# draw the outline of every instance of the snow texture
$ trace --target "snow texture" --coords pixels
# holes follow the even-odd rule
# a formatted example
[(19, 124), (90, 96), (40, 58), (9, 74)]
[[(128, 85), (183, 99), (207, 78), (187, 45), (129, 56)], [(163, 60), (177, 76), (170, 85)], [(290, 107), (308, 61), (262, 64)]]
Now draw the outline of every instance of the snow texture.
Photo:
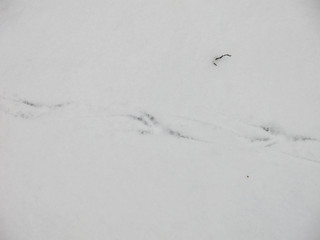
[(152, 1), (72, 0), (0, 0), (0, 240), (85, 240), (89, 239), (142, 240), (209, 240), (213, 239), (262, 240), (278, 239), (284, 240), (320, 240), (320, 43), (320, 3), (315, 0), (273, 0), (267, 1), (245, 0)]

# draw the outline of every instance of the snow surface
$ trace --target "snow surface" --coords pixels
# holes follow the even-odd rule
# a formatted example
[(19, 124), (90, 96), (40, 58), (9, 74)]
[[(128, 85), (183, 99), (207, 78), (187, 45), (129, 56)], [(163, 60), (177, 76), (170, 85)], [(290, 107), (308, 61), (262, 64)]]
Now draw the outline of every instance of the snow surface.
[[(179, 240), (244, 239), (319, 240), (320, 236), (320, 4), (318, 0), (271, 0), (267, 1), (245, 0), (174, 0), (151, 1), (73, 0), (0, 0), (0, 240), (110, 239), (121, 240)], [(232, 55), (215, 60), (224, 54)]]

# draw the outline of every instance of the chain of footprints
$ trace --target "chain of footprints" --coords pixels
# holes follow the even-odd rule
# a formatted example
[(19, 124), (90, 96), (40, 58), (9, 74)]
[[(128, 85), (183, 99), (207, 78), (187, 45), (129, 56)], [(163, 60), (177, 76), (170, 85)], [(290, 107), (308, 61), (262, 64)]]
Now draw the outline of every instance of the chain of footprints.
[[(130, 122), (134, 122), (135, 130), (139, 135), (165, 135), (179, 139), (193, 141), (210, 142), (211, 139), (216, 138), (217, 134), (224, 135), (228, 135), (244, 139), (253, 144), (257, 144), (266, 147), (271, 147), (283, 141), (292, 142), (308, 142), (319, 143), (319, 139), (309, 136), (296, 135), (288, 133), (282, 129), (269, 125), (255, 125), (249, 124), (236, 120), (228, 118), (221, 118), (221, 116), (217, 116), (217, 121), (213, 123), (184, 117), (174, 116), (175, 117), (162, 116), (161, 121), (149, 112), (143, 112), (137, 111), (133, 113), (113, 115), (120, 117), (124, 117)], [(0, 96), (0, 113), (8, 115), (15, 118), (26, 120), (33, 120), (47, 115), (56, 111), (64, 109), (77, 104), (68, 102), (49, 105), (31, 101), (20, 98), (12, 98)], [(108, 109), (104, 108), (103, 113), (108, 114)], [(95, 110), (97, 114), (102, 109)], [(101, 112), (95, 116), (101, 115)], [(82, 106), (85, 110), (85, 106)]]

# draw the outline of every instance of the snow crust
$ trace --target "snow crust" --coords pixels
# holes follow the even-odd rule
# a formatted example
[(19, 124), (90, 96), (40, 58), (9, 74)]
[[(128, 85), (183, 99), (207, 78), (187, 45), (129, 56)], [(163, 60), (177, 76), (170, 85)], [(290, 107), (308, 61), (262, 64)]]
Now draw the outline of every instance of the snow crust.
[[(155, 240), (263, 239), (318, 240), (320, 236), (320, 72), (320, 4), (314, 0), (275, 0), (265, 1), (243, 0), (154, 1), (70, 0), (1, 0), (0, 8), (0, 240), (80, 239)], [(217, 60), (223, 54), (231, 55)]]

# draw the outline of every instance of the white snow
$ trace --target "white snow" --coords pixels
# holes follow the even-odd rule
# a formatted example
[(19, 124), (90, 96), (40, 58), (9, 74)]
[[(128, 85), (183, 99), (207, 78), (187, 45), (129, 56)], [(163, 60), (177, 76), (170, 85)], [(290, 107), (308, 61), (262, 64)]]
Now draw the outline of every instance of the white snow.
[[(108, 239), (127, 240), (174, 240), (245, 239), (318, 240), (320, 236), (320, 47), (320, 3), (315, 0), (274, 0), (266, 1), (244, 0), (153, 1), (71, 0), (1, 0), (0, 8), (0, 240)], [(223, 54), (232, 55), (216, 61), (217, 67), (212, 61)]]

